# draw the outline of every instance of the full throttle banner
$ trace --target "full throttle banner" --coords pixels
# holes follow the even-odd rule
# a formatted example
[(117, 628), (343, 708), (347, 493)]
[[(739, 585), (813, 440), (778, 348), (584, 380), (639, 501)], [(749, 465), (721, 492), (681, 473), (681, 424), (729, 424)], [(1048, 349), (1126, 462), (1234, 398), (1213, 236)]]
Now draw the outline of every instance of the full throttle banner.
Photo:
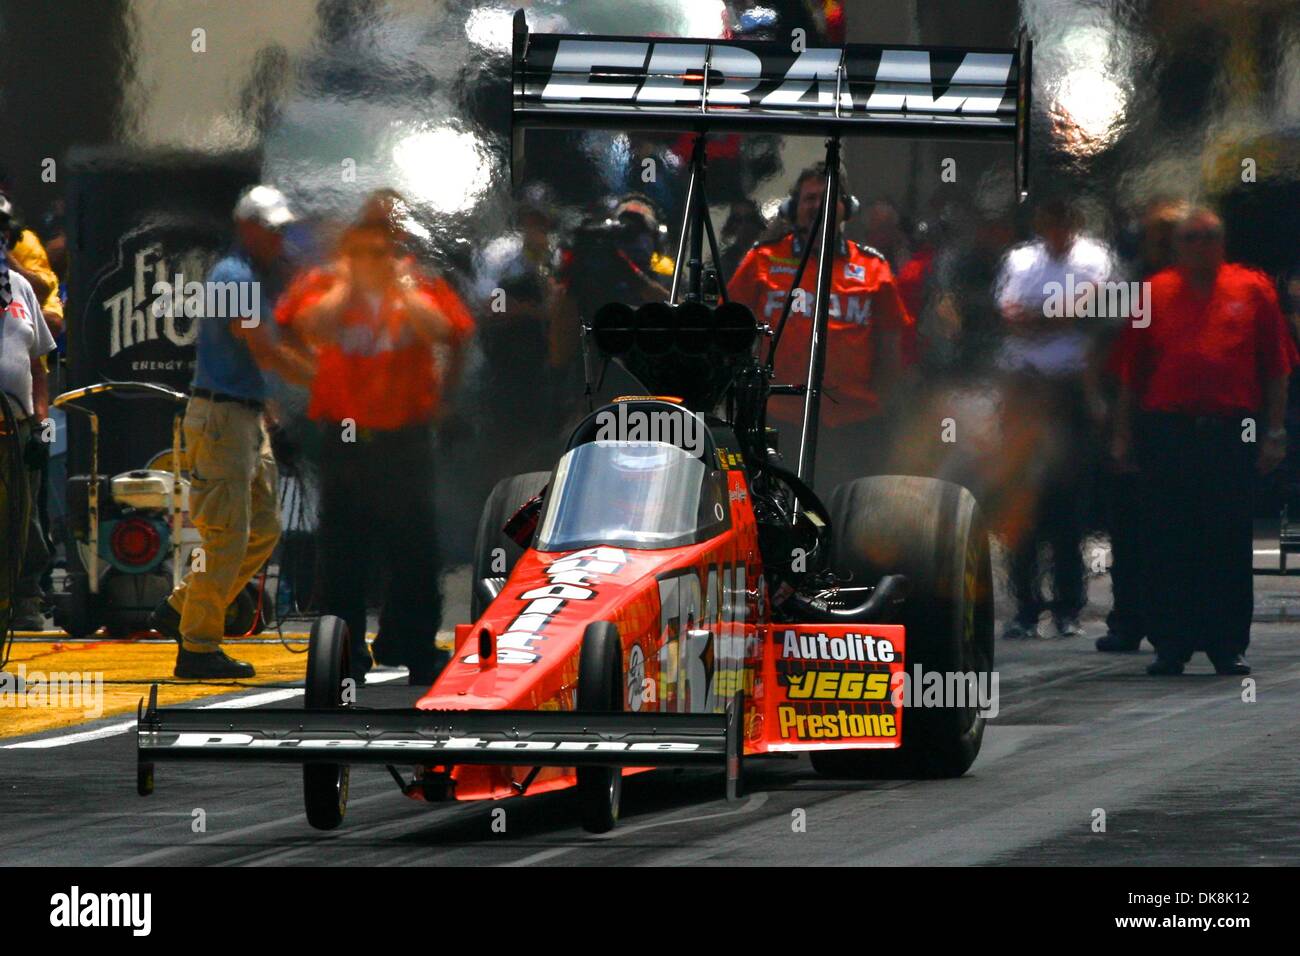
[[(69, 156), (69, 240), (72, 250), (68, 305), (68, 388), (104, 381), (141, 381), (187, 391), (194, 373), (197, 326), (193, 310), (172, 308), (172, 290), (179, 279), (202, 281), (211, 265), (226, 251), (231, 238), (231, 211), (241, 189), (259, 176), (255, 158), (245, 154), (215, 154), (105, 149), (76, 150)], [(138, 468), (171, 443), (173, 409), (163, 402), (104, 399), (97, 403), (105, 438), (100, 447), (100, 470), (109, 473)], [(70, 474), (88, 468), (89, 441), (83, 416), (70, 418)]]

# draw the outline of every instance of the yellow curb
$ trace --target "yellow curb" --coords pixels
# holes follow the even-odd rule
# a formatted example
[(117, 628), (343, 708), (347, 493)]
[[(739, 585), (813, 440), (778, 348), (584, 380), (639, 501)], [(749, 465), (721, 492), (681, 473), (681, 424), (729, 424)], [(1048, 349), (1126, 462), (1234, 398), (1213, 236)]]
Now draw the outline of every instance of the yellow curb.
[(302, 683), (307, 654), (292, 652), (279, 643), (254, 643), (231, 639), (223, 646), (232, 657), (253, 663), (258, 675), (247, 681), (204, 682), (178, 680), (172, 676), (176, 655), (176, 644), (122, 640), (78, 642), (62, 641), (14, 641), (5, 670), (26, 679), (26, 692), (15, 692), (11, 683), (6, 683), (0, 697), (0, 737), (25, 735), (65, 727), (108, 716), (135, 713), (139, 701), (148, 695), (151, 684), (159, 682), (159, 704), (172, 705), (230, 693), (249, 686)]

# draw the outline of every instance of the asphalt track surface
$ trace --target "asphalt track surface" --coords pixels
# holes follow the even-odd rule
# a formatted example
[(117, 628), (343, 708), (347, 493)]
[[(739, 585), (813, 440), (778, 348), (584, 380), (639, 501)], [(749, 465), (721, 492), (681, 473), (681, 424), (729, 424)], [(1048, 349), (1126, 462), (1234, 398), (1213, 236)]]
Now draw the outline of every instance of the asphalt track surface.
[[(747, 760), (745, 797), (728, 804), (721, 774), (657, 772), (626, 781), (621, 825), (609, 835), (589, 836), (577, 826), (572, 802), (563, 792), (494, 803), (425, 804), (403, 798), (383, 768), (354, 769), (348, 819), (336, 832), (318, 833), (303, 818), (299, 768), (290, 766), (160, 765), (153, 797), (135, 795), (134, 739), (121, 716), (73, 728), (92, 737), (69, 742), (69, 731), (23, 739), (6, 738), (0, 748), (0, 865), (509, 865), (984, 864), (1291, 865), (1300, 864), (1300, 819), (1294, 804), (1300, 783), (1300, 581), (1257, 576), (1257, 612), (1251, 651), (1257, 700), (1245, 703), (1241, 678), (1216, 677), (1202, 656), (1183, 678), (1149, 678), (1143, 671), (1149, 655), (1101, 655), (1092, 648), (1110, 598), (1105, 577), (1093, 580), (1087, 638), (999, 643), (1000, 713), (989, 725), (981, 755), (970, 772), (959, 780), (852, 782), (819, 779), (804, 759)], [(388, 682), (365, 687), (362, 703), (404, 707), (419, 693), (392, 673)], [(276, 706), (292, 706), (295, 691), (258, 689), (241, 694), (237, 706), (279, 695)], [(207, 829), (195, 833), (193, 821), (201, 808)]]

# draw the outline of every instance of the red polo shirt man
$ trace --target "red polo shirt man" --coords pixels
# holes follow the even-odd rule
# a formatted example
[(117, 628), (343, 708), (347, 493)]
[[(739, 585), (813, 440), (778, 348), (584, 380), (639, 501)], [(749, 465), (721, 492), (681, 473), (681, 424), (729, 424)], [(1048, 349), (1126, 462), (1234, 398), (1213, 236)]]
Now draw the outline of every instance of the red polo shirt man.
[(1267, 275), (1224, 260), (1224, 225), (1215, 213), (1202, 209), (1192, 211), (1176, 228), (1176, 265), (1150, 278), (1150, 324), (1124, 330), (1112, 364), (1121, 385), (1112, 455), (1122, 466), (1138, 468), (1142, 490), (1149, 635), (1158, 655), (1148, 670), (1153, 675), (1179, 675), (1195, 650), (1205, 650), (1219, 674), (1249, 674), (1245, 656), (1253, 610), (1252, 471), (1270, 472), (1282, 461), (1286, 450), (1285, 411), (1288, 376), (1300, 359)]
[[(903, 303), (890, 265), (878, 251), (840, 238), (833, 260), (826, 361), (816, 484), (828, 491), (839, 482), (869, 473), (880, 460), (887, 442), (881, 425), (883, 408), (911, 350), (914, 324)], [(824, 200), (825, 170), (820, 164), (802, 171), (793, 191), (795, 229), (774, 241), (756, 244), (743, 259), (728, 286), (729, 297), (750, 307), (759, 319), (774, 327), (779, 322), (809, 231)], [(806, 384), (817, 278), (818, 247), (814, 245), (781, 340), (775, 363), (775, 381), (782, 384)], [(793, 437), (802, 418), (803, 398), (791, 396), (772, 397), (767, 410), (774, 423), (794, 426), (783, 430)], [(841, 227), (848, 208), (842, 199), (837, 208), (837, 228)]]
[[(330, 267), (308, 271), (291, 286), (276, 307), (276, 318), (306, 350), (302, 362), (311, 367), (309, 416), (321, 425), (320, 572), (323, 610), (346, 621), (351, 636), (353, 677), (363, 677), (372, 662), (407, 666), (411, 684), (428, 686), (447, 659), (434, 645), (442, 614), (434, 496), (435, 449), (434, 428), (444, 407), (446, 383), (440, 374), (437, 352), (446, 352), (453, 374), (473, 329), (472, 317), (445, 281), (425, 275), (400, 251), (398, 230), (385, 223), (364, 220), (344, 233), (338, 258)], [(374, 559), (384, 568), (386, 585), (377, 638), (371, 648), (366, 645), (366, 570)]]

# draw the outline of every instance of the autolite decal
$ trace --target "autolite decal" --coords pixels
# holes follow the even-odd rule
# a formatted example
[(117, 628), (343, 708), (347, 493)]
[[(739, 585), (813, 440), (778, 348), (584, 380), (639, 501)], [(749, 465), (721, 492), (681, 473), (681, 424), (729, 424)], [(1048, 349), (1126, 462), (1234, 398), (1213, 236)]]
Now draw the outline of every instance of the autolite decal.
[[(546, 639), (545, 630), (569, 602), (590, 600), (597, 595), (600, 578), (593, 576), (615, 574), (626, 564), (626, 553), (618, 548), (601, 546), (573, 552), (544, 569), (550, 584), (528, 589), (517, 595), (518, 600), (529, 601), (495, 642), (498, 664), (529, 665), (541, 659), (536, 643)], [(461, 658), (464, 663), (477, 665), (479, 656), (475, 653)]]
[(782, 659), (891, 663), (898, 659), (894, 645), (888, 638), (867, 634), (849, 633), (843, 636), (828, 637), (826, 633), (809, 634), (787, 629), (784, 633), (782, 644)]

